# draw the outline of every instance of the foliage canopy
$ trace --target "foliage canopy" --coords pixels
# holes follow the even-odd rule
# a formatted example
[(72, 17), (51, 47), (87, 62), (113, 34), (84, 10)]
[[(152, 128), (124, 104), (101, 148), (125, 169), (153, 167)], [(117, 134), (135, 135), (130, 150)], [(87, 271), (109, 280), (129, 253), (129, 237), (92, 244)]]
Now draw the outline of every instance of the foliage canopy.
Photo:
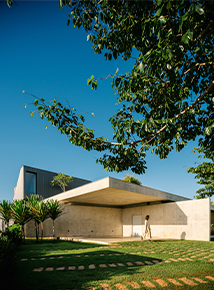
[(125, 175), (123, 179), (121, 180), (125, 181), (139, 185), (143, 185), (142, 184), (139, 179), (134, 177), (135, 176), (129, 175)]
[(199, 153), (202, 153), (202, 155), (199, 155), (199, 158), (205, 158), (210, 159), (210, 162), (204, 162), (200, 164), (196, 167), (192, 167), (188, 168), (188, 172), (191, 173), (196, 174), (194, 178), (198, 179), (200, 180), (196, 183), (201, 184), (205, 186), (196, 191), (196, 198), (198, 199), (203, 198), (210, 197), (214, 195), (214, 157), (212, 152), (208, 151), (203, 148), (198, 148), (195, 150)]
[(64, 174), (60, 173), (57, 174), (59, 175), (54, 176), (53, 181), (52, 179), (51, 184), (52, 186), (56, 185), (60, 186), (60, 187), (64, 193), (65, 191), (66, 186), (73, 181), (73, 177), (72, 176), (68, 176)]
[[(103, 137), (95, 137), (94, 130), (84, 127), (85, 118), (77, 113), (75, 109), (69, 106), (64, 106), (56, 100), (47, 104), (43, 98), (36, 98), (34, 104), (39, 112), (41, 119), (45, 118), (67, 136), (72, 144), (82, 147), (87, 150), (95, 150), (105, 152), (103, 156), (97, 160), (108, 170), (118, 172), (130, 169), (135, 173), (140, 174), (145, 172), (146, 167), (145, 157), (148, 150), (162, 158), (166, 158), (171, 150), (181, 151), (188, 142), (199, 137), (199, 145), (213, 152), (214, 146), (213, 131), (214, 125), (214, 78), (213, 74), (214, 68), (214, 1), (197, 1), (171, 0), (143, 1), (139, 0), (121, 1), (93, 0), (89, 1), (79, 0), (67, 1), (60, 1), (60, 6), (69, 5), (71, 9), (68, 21), (78, 28), (83, 28), (88, 34), (87, 40), (92, 42), (94, 51), (99, 54), (103, 53), (106, 60), (116, 59), (122, 57), (125, 61), (131, 58), (136, 59), (131, 71), (124, 74), (115, 73), (112, 77), (112, 86), (116, 92), (121, 107), (110, 119), (114, 132), (113, 141), (109, 141)], [(97, 89), (98, 79), (93, 76), (87, 82), (93, 89)]]

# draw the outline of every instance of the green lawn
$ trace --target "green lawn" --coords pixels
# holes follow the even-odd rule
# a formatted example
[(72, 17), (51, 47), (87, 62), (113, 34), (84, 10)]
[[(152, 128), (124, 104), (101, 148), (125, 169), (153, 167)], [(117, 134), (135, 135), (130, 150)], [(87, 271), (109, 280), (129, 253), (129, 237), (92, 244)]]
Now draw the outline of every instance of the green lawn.
[[(14, 285), (12, 288), (17, 290), (26, 289), (34, 290), (39, 289), (49, 290), (84, 289), (90, 286), (92, 290), (94, 286), (97, 290), (110, 289), (99, 285), (105, 283), (113, 290), (118, 290), (135, 289), (134, 287), (146, 288), (142, 281), (150, 282), (156, 287), (150, 289), (163, 289), (158, 282), (160, 278), (168, 284), (164, 289), (214, 289), (214, 281), (209, 280), (206, 276), (214, 276), (214, 243), (210, 242), (184, 241), (167, 240), (147, 242), (148, 241), (136, 242), (125, 242), (106, 246), (94, 244), (76, 242), (60, 241), (53, 243), (52, 241), (44, 240), (43, 244), (37, 244), (33, 241), (28, 239), (25, 246), (23, 244), (17, 254), (17, 260), (14, 272), (11, 280)], [(196, 284), (193, 286), (189, 286), (179, 278), (187, 278)], [(178, 282), (183, 286), (176, 286), (166, 278), (173, 278)], [(193, 277), (202, 279), (205, 283), (194, 280)], [(32, 271), (36, 268), (44, 268), (39, 272)], [(92, 263), (96, 269), (88, 269)], [(60, 267), (65, 267), (64, 270), (56, 270)], [(84, 266), (84, 270), (80, 270), (79, 266)], [(136, 282), (137, 284), (130, 285), (129, 282)], [(46, 271), (47, 267), (53, 271)], [(153, 265), (148, 265), (149, 261)]]

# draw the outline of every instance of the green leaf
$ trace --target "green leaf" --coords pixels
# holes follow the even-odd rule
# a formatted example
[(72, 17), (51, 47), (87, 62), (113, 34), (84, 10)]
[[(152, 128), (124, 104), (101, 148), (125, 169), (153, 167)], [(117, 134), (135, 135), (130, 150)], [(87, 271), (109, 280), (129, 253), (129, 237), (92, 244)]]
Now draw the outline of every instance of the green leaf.
[(185, 44), (189, 44), (189, 38), (187, 33), (185, 33), (182, 37), (181, 41), (185, 43)]
[(160, 16), (164, 5), (162, 5), (161, 8), (158, 9), (155, 15), (155, 16), (159, 17)]
[(38, 100), (37, 98), (34, 102), (34, 105), (37, 106), (38, 104)]

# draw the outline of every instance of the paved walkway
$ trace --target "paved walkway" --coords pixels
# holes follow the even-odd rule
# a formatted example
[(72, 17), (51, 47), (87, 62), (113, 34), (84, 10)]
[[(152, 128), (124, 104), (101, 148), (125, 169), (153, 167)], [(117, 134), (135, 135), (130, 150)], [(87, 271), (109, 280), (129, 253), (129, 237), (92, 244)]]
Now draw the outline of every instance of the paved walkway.
[[(77, 237), (68, 237), (70, 238), (65, 237), (63, 238), (59, 238), (62, 240), (68, 240), (84, 242), (92, 243), (105, 244), (107, 245), (110, 244), (117, 242), (122, 242), (135, 241), (139, 241), (142, 239), (139, 237), (117, 237), (95, 238)], [(154, 237), (150, 240), (160, 240), (162, 239), (158, 237)]]

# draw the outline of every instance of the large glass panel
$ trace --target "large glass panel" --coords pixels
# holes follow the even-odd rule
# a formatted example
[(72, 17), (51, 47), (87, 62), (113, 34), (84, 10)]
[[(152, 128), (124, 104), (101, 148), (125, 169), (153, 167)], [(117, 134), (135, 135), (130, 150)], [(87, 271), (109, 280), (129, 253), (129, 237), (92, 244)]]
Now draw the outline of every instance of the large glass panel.
[(29, 193), (36, 194), (36, 175), (35, 173), (27, 172), (26, 173), (26, 193)]

